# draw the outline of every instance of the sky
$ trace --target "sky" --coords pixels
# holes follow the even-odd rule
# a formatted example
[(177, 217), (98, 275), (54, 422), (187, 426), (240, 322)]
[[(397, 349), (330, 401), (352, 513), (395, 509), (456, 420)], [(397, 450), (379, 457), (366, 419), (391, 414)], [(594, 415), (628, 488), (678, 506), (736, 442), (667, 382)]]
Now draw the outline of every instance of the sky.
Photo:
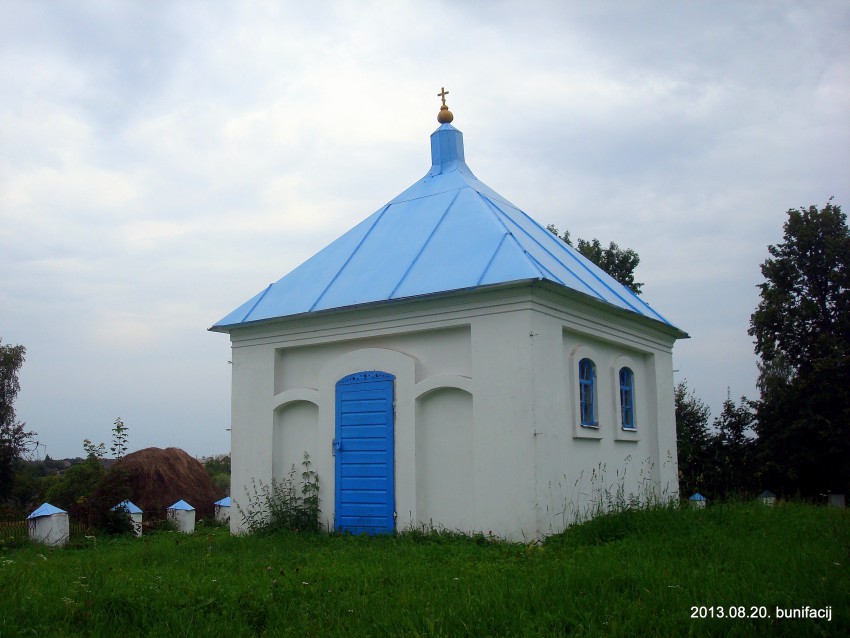
[(129, 428), (129, 449), (177, 446), (198, 457), (230, 451), (230, 353), (228, 336), (207, 331), (210, 326), (427, 174), (441, 86), (464, 138), (467, 162), (478, 178), (542, 223), (637, 250), (644, 300), (691, 336), (674, 347), (675, 382), (682, 381), (718, 415), (726, 396), (756, 398), (757, 360), (747, 331), (769, 245), (780, 242), (787, 209), (833, 202), (850, 211), (850, 8), (846, 0), (793, 1), (589, 2), (488, 1), (220, 2), (0, 0), (0, 340), (27, 348), (16, 415), (38, 434), (38, 457), (83, 456), (82, 439), (109, 443), (113, 423), (119, 416)]

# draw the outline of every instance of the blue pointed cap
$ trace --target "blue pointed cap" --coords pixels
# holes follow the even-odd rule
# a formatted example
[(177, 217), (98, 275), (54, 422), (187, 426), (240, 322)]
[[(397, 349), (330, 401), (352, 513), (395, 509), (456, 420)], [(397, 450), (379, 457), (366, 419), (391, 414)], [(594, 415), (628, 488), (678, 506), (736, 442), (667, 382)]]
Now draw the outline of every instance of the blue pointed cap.
[(213, 504), (219, 506), (224, 507), (230, 507), (231, 505), (231, 497), (228, 496), (223, 498), (218, 501), (217, 501)]
[(113, 507), (112, 512), (121, 509), (127, 510), (126, 511), (131, 514), (140, 514), (144, 512), (129, 500), (125, 500)]
[(179, 500), (179, 501), (173, 504), (165, 509), (172, 510), (189, 511), (193, 511), (195, 508), (190, 505), (183, 500)]
[(50, 516), (56, 514), (60, 514), (67, 513), (66, 511), (56, 507), (46, 502), (45, 502), (28, 516), (27, 519), (32, 519), (46, 516)]
[(688, 499), (691, 501), (705, 501), (707, 500), (704, 496), (697, 492)]
[(338, 309), (513, 283), (541, 281), (585, 295), (591, 299), (655, 323), (676, 338), (687, 337), (642, 299), (532, 219), (529, 215), (477, 179), (466, 163), (462, 133), (449, 123), (453, 118), (446, 116), (431, 137), (431, 168), (424, 177), (284, 277), (270, 285), (217, 322), (210, 330), (223, 332), (276, 319)]

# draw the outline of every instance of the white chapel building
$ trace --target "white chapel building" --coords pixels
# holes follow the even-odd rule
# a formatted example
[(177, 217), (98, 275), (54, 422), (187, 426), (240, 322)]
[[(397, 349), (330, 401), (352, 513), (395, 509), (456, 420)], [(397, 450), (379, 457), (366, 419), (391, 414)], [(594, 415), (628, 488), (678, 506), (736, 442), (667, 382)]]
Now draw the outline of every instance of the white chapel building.
[[(431, 169), (420, 180), (288, 274), (216, 323), (210, 330), (229, 333), (232, 345), (232, 501), (245, 507), (252, 483), (284, 479), (307, 453), (319, 478), (322, 518), (329, 529), (382, 534), (417, 527), (488, 533), (512, 540), (528, 540), (555, 533), (608, 498), (672, 498), (678, 495), (672, 356), (674, 341), (688, 336), (627, 289), (474, 176), (465, 161), (462, 132), (455, 128), (443, 94), (439, 128), (431, 135)], [(240, 531), (240, 516), (232, 516), (231, 529)]]

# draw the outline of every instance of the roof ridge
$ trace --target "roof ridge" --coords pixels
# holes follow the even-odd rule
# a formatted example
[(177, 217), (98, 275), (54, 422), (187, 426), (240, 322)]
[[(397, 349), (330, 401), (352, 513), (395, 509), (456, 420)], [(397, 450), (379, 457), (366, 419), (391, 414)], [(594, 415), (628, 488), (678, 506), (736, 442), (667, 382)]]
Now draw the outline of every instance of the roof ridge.
[(391, 206), (391, 203), (387, 203), (383, 208), (367, 231), (361, 238), (358, 243), (335, 274), (317, 297), (311, 306), (309, 307), (308, 312), (313, 311), (330, 288), (369, 236), (380, 220)]
[[(603, 279), (591, 268), (585, 262), (579, 258), (577, 252), (549, 231), (543, 227), (520, 208), (515, 209), (528, 220), (548, 235), (562, 247), (567, 255), (606, 289), (635, 312), (642, 314), (638, 308)], [(547, 254), (562, 265), (599, 299), (607, 301), (603, 296), (580, 277), (550, 250), (518, 224), (517, 226), (530, 240), (536, 244)], [(493, 203), (492, 205), (503, 215), (509, 219), (508, 215)], [(632, 297), (636, 297), (632, 292)]]
[[(393, 204), (401, 204), (431, 197), (438, 194), (449, 193), (453, 191), (459, 191), (472, 186), (462, 185), (454, 189), (450, 189), (437, 193), (428, 193), (419, 195), (405, 199), (397, 199), (407, 191), (403, 191), (389, 203)], [(419, 181), (424, 183), (425, 178)], [(433, 180), (433, 176), (426, 176), (426, 178), (431, 177)], [(449, 173), (457, 171), (455, 168), (454, 171), (450, 171)], [(447, 175), (447, 172), (441, 175)]]
[(537, 270), (538, 274), (542, 276), (543, 272), (537, 266), (536, 262), (532, 260), (510, 229), (506, 225), (502, 219), (504, 213), (485, 195), (476, 189), (473, 189), (478, 196), (487, 204), (494, 218), (504, 231), (503, 239), (490, 259), (484, 271), (478, 281), (482, 281), (493, 260), (504, 242), (505, 238), (510, 238), (516, 245), (529, 262), (531, 267)]
[(443, 212), (439, 219), (432, 229), (425, 241), (408, 266), (390, 293), (388, 298), (392, 299), (398, 289), (405, 280), (412, 269), (415, 265), (441, 225), (459, 196), (462, 189), (458, 189), (451, 201)]
[(243, 322), (246, 321), (251, 314), (257, 306), (263, 299), (272, 287), (273, 287), (274, 283), (270, 283), (258, 297), (255, 303), (251, 307), (245, 314), (242, 320)]

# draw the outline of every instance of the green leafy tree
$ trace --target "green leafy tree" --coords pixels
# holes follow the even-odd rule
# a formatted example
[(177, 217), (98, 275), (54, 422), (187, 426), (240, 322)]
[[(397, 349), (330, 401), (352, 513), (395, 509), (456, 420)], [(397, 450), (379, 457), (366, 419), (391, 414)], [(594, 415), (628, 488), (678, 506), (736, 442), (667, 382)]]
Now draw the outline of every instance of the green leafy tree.
[(99, 463), (101, 463), (105, 456), (105, 443), (94, 444), (88, 439), (84, 439), (83, 444), (83, 448), (86, 454), (86, 460), (95, 460)]
[(766, 481), (782, 491), (814, 495), (828, 491), (850, 492), (850, 437), (846, 434), (850, 420), (850, 252), (850, 233), (845, 215), (830, 201), (822, 208), (812, 207), (788, 210), (782, 243), (768, 247), (770, 257), (760, 266), (765, 282), (759, 285), (760, 302), (751, 317), (749, 334), (755, 338), (755, 352), (761, 357), (759, 386), (762, 394), (758, 409), (758, 427), (761, 460)]
[(758, 476), (756, 471), (754, 427), (756, 420), (755, 410), (756, 404), (742, 396), (737, 404), (730, 399), (724, 401), (721, 415), (714, 420), (715, 431), (711, 436), (712, 460), (708, 484), (714, 497), (723, 497), (748, 494), (757, 489)]
[(641, 294), (642, 283), (636, 282), (634, 272), (640, 261), (639, 255), (632, 249), (623, 249), (613, 242), (605, 249), (597, 238), (589, 241), (579, 238), (576, 246), (573, 246), (570, 234), (568, 230), (561, 234), (556, 226), (550, 224), (546, 228), (569, 245), (576, 248), (581, 254), (598, 266), (608, 274), (636, 294)]
[[(129, 532), (131, 528), (128, 517), (121, 513), (114, 513), (111, 508), (131, 497), (128, 473), (119, 467), (113, 467), (107, 470), (104, 466), (106, 447), (103, 443), (95, 444), (88, 439), (84, 439), (83, 448), (86, 453), (86, 460), (69, 467), (59, 479), (53, 482), (47, 492), (47, 500), (53, 504), (67, 510), (72, 518), (87, 523), (90, 527), (109, 532)], [(118, 432), (126, 435), (126, 426)], [(126, 449), (126, 436), (122, 442)], [(113, 447), (117, 446), (114, 438)]]
[(227, 454), (222, 454), (224, 455), (214, 456), (204, 460), (204, 466), (208, 474), (211, 476), (222, 473), (230, 475), (231, 469), (231, 457)]
[(35, 433), (25, 430), (25, 424), (17, 420), (14, 406), (14, 402), (20, 389), (18, 373), (25, 360), (26, 348), (20, 345), (3, 345), (0, 339), (0, 500), (4, 500), (12, 495), (14, 489), (13, 480), (17, 463), (30, 448)]
[(700, 490), (705, 489), (711, 477), (712, 463), (712, 436), (708, 427), (710, 412), (709, 407), (693, 394), (688, 388), (686, 382), (682, 381), (675, 388), (674, 395), (680, 494), (687, 497)]
[(50, 503), (68, 511), (72, 517), (81, 517), (88, 520), (92, 504), (103, 481), (106, 473), (102, 463), (104, 445), (93, 445), (89, 440), (85, 438), (83, 446), (87, 453), (87, 457), (82, 463), (74, 464), (65, 471), (60, 480), (53, 484), (48, 491), (46, 497)]
[(207, 472), (217, 487), (224, 492), (230, 494), (231, 464), (231, 459), (229, 455), (221, 455), (208, 458), (204, 462), (204, 466)]

